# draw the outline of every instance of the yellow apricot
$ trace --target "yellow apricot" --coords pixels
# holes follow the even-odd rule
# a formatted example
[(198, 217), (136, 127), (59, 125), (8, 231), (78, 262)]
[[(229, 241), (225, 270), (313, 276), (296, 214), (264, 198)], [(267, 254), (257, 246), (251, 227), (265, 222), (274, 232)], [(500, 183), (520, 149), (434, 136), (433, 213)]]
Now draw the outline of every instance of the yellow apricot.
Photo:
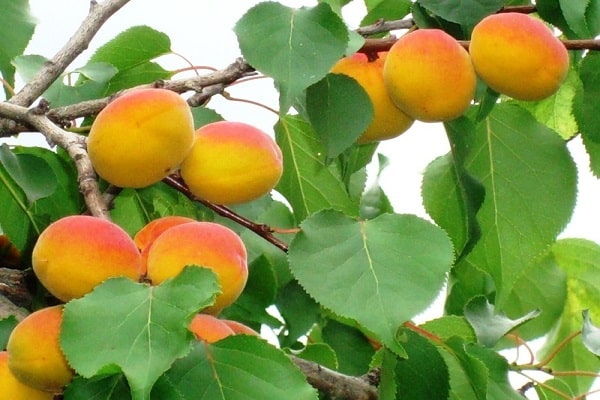
[(38, 310), (29, 315), (18, 324), (11, 333), (7, 344), (8, 360), (8, 366), (12, 374), (21, 382), (35, 389), (51, 392), (59, 392), (72, 380), (74, 373), (66, 361), (59, 344), (59, 336), (62, 319), (63, 307), (59, 305)]
[(13, 374), (8, 367), (8, 352), (2, 351), (0, 355), (0, 400), (53, 400), (54, 394), (36, 389), (26, 385), (17, 379)]
[(383, 70), (384, 81), (389, 94), (394, 104), (411, 117), (426, 122), (436, 122), (452, 120), (462, 115), (470, 105), (474, 95), (477, 79), (468, 52), (451, 36), (439, 29), (420, 29), (405, 35), (395, 42), (390, 49)]
[(236, 334), (230, 327), (221, 320), (212, 315), (206, 314), (197, 314), (193, 318), (189, 328), (198, 340), (202, 340), (208, 343), (213, 343), (232, 335)]
[(259, 336), (259, 333), (255, 331), (255, 330), (240, 322), (233, 320), (225, 319), (221, 319), (221, 321), (231, 329), (236, 335), (241, 334), (256, 336)]
[(357, 139), (357, 143), (366, 143), (388, 139), (396, 137), (403, 133), (411, 127), (414, 120), (395, 106), (388, 94), (383, 79), (383, 68), (388, 52), (380, 52), (375, 60), (369, 60), (366, 54), (358, 53), (348, 57), (345, 57), (338, 61), (331, 70), (332, 73), (344, 74), (356, 80), (366, 92), (370, 99), (373, 106), (373, 118), (370, 124), (362, 135)]
[(227, 121), (220, 121), (205, 125), (197, 130), (193, 147), (190, 153), (181, 164), (181, 176), (193, 194), (202, 199), (219, 204), (236, 204), (250, 201), (269, 193), (279, 180), (283, 172), (282, 155), (281, 150), (274, 140), (264, 132), (250, 125), (244, 123)]
[(125, 94), (115, 99), (97, 115), (88, 137), (88, 151), (92, 164), (98, 175), (110, 183), (120, 187), (141, 188), (158, 182), (178, 167), (191, 148), (194, 135), (193, 119), (188, 104), (176, 93), (163, 89), (140, 89)]
[(542, 21), (528, 15), (519, 13), (501, 13), (487, 16), (477, 24), (473, 30), (469, 50), (476, 72), (488, 86), (498, 92), (520, 100), (540, 100), (556, 92), (566, 77), (569, 67), (569, 58), (567, 50), (560, 41)]
[(91, 216), (77, 215), (64, 217), (50, 224), (39, 236), (32, 253), (32, 264), (35, 275), (51, 294), (64, 302), (81, 297), (108, 278), (121, 276), (136, 280), (144, 273), (140, 254), (134, 242), (124, 230), (112, 222)]
[(191, 218), (179, 216), (166, 216), (151, 221), (147, 224), (139, 231), (136, 234), (133, 239), (141, 253), (144, 271), (146, 270), (147, 258), (150, 247), (156, 238), (165, 231), (170, 228), (177, 225), (190, 222), (195, 222), (195, 220)]
[(171, 227), (155, 239), (149, 250), (147, 258), (147, 275), (153, 284), (158, 284), (179, 274), (185, 266), (192, 265), (209, 268), (216, 274), (221, 288), (221, 293), (217, 295), (215, 304), (202, 311), (211, 314), (217, 314), (236, 300), (244, 289), (248, 275), (246, 248), (238, 235), (228, 228), (219, 224), (210, 222), (190, 222)]

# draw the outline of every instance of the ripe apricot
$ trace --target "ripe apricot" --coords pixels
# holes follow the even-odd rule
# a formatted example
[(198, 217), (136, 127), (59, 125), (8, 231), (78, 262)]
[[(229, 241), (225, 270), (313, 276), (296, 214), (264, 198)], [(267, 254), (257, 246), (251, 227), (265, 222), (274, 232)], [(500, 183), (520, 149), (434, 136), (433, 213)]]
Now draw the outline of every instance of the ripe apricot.
[(569, 58), (567, 50), (560, 41), (542, 21), (528, 15), (519, 13), (500, 13), (486, 17), (477, 24), (473, 30), (469, 50), (476, 72), (488, 86), (498, 92), (520, 100), (540, 100), (551, 95), (558, 90), (566, 76), (569, 68)]
[(402, 36), (390, 49), (384, 67), (383, 74), (385, 85), (394, 104), (411, 117), (426, 122), (435, 122), (452, 120), (462, 115), (470, 105), (474, 95), (477, 79), (468, 53), (455, 39), (440, 29), (420, 29)]
[(240, 122), (220, 121), (205, 125), (196, 131), (195, 140), (192, 150), (181, 165), (181, 176), (193, 194), (198, 197), (219, 204), (235, 204), (247, 202), (255, 199), (270, 192), (280, 179), (283, 169), (281, 150), (274, 140), (264, 132), (250, 125)]
[(375, 60), (369, 60), (366, 54), (360, 53), (356, 53), (351, 56), (343, 58), (335, 64), (331, 71), (333, 73), (344, 74), (356, 80), (366, 92), (372, 103), (374, 112), (372, 121), (365, 131), (357, 140), (358, 143), (366, 143), (388, 139), (396, 137), (403, 133), (411, 127), (414, 120), (395, 106), (388, 94), (383, 79), (383, 68), (388, 52), (380, 52)]
[(108, 278), (122, 276), (130, 278), (137, 281), (143, 272), (141, 256), (134, 242), (124, 230), (112, 222), (91, 216), (76, 215), (64, 217), (50, 224), (39, 236), (32, 253), (32, 265), (36, 276), (51, 294), (64, 302), (81, 297), (93, 290), (93, 288)]
[(238, 235), (228, 228), (219, 224), (210, 222), (192, 222), (174, 226), (168, 229), (155, 239), (149, 250), (147, 260), (147, 274), (153, 284), (158, 284), (179, 274), (185, 266), (192, 265), (209, 268), (213, 270), (217, 276), (221, 289), (221, 293), (217, 295), (215, 304), (202, 311), (206, 313), (216, 314), (231, 304), (238, 298), (245, 286), (248, 275), (246, 248)]
[(202, 340), (208, 343), (213, 343), (232, 335), (236, 334), (230, 327), (221, 320), (212, 315), (200, 313), (194, 316), (189, 328), (198, 340)]
[(142, 262), (144, 273), (146, 269), (147, 257), (150, 248), (155, 239), (168, 229), (174, 226), (190, 222), (195, 222), (195, 220), (191, 218), (179, 216), (166, 216), (151, 221), (147, 224), (139, 231), (136, 234), (133, 239), (141, 253), (142, 257)]
[(73, 379), (74, 373), (66, 361), (59, 344), (59, 336), (62, 319), (63, 307), (59, 305), (38, 310), (34, 312), (18, 323), (11, 333), (7, 344), (8, 360), (8, 366), (12, 374), (21, 382), (36, 389), (51, 392), (58, 392)]
[(259, 336), (259, 333), (255, 331), (255, 330), (240, 322), (233, 320), (225, 319), (221, 319), (221, 321), (231, 329), (236, 335), (241, 334), (257, 336)]
[(13, 374), (8, 367), (8, 352), (4, 351), (0, 351), (0, 400), (53, 400), (54, 396), (52, 393), (36, 389), (26, 385), (17, 379)]
[(88, 151), (92, 164), (98, 175), (110, 183), (120, 187), (139, 188), (158, 182), (179, 166), (181, 162), (189, 152), (193, 143), (194, 129), (191, 111), (186, 101), (174, 92), (163, 89), (141, 89), (124, 94), (113, 101), (97, 115), (88, 137)]

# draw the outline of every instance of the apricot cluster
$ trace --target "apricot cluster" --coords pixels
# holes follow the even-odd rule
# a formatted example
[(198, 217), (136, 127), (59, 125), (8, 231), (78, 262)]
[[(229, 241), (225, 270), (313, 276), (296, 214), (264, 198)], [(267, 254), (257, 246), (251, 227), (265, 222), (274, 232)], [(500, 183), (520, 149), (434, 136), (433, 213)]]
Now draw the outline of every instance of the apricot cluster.
[[(83, 297), (108, 278), (123, 277), (156, 285), (179, 274), (185, 267), (191, 265), (210, 269), (215, 273), (221, 289), (213, 304), (196, 316), (189, 327), (197, 338), (211, 343), (233, 334), (258, 334), (248, 327), (235, 321), (219, 319), (215, 316), (235, 301), (243, 291), (248, 277), (247, 256), (245, 245), (237, 234), (225, 226), (211, 222), (204, 222), (185, 217), (172, 216), (156, 219), (147, 224), (132, 238), (121, 228), (112, 222), (91, 216), (78, 215), (64, 217), (49, 225), (40, 235), (32, 252), (32, 268), (38, 279), (51, 295), (64, 302)], [(69, 366), (60, 348), (59, 339), (63, 306), (57, 305), (35, 311), (18, 324), (11, 333), (5, 353), (0, 353), (0, 386), (10, 399), (50, 399), (72, 380), (74, 372)]]
[(154, 184), (181, 167), (181, 174), (192, 193), (199, 198), (215, 203), (227, 205), (248, 202), (270, 192), (280, 179), (283, 170), (282, 153), (278, 145), (269, 135), (250, 125), (239, 122), (222, 121), (208, 124), (194, 131), (192, 114), (188, 104), (176, 93), (163, 89), (140, 89), (125, 93), (114, 100), (97, 115), (90, 132), (87, 145), (91, 162), (98, 175), (111, 184), (126, 188), (140, 188)]
[(418, 29), (403, 36), (392, 45), (388, 52), (381, 52), (371, 61), (363, 53), (343, 58), (331, 69), (331, 73), (342, 73), (355, 79), (368, 94), (374, 108), (374, 116), (370, 125), (356, 142), (361, 143), (383, 140), (395, 137), (409, 129), (413, 120), (428, 122), (442, 122), (454, 119), (462, 115), (472, 103), (478, 77), (493, 90), (519, 100), (540, 100), (554, 94), (565, 79), (569, 66), (568, 51), (543, 22), (526, 14), (514, 13), (501, 13), (487, 16), (474, 27), (468, 51), (451, 36), (440, 29)]

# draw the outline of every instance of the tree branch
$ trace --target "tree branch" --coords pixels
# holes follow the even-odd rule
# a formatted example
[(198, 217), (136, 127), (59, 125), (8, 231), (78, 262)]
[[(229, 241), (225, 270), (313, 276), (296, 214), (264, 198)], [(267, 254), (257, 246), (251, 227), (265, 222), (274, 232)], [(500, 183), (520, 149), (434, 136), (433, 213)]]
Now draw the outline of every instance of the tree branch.
[(109, 219), (108, 209), (102, 198), (98, 185), (97, 178), (86, 150), (86, 137), (63, 130), (54, 124), (44, 113), (43, 109), (30, 109), (17, 105), (6, 102), (0, 104), (0, 117), (8, 118), (17, 121), (21, 121), (34, 128), (45, 136), (49, 143), (58, 145), (67, 151), (70, 157), (74, 161), (78, 176), (79, 191), (83, 194), (85, 202), (91, 214), (98, 217)]
[(23, 106), (30, 106), (65, 70), (89, 45), (92, 39), (102, 26), (112, 15), (130, 1), (128, 0), (108, 0), (100, 4), (93, 0), (90, 3), (90, 11), (78, 29), (62, 48), (57, 52), (55, 56), (44, 65), (33, 78), (30, 82), (25, 85), (18, 93), (9, 100), (10, 103)]
[(366, 377), (358, 377), (345, 375), (322, 366), (316, 363), (312, 362), (293, 356), (289, 356), (294, 363), (302, 372), (306, 377), (309, 384), (321, 392), (328, 394), (330, 398), (337, 400), (378, 400), (378, 391), (376, 386)]

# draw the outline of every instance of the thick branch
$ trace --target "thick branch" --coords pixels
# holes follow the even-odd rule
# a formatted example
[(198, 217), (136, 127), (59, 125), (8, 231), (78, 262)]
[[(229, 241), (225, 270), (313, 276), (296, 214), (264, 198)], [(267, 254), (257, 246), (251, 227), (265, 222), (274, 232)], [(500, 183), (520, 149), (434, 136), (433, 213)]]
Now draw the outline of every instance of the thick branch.
[(109, 219), (109, 215), (107, 207), (102, 198), (98, 185), (97, 178), (86, 150), (85, 137), (64, 130), (55, 125), (42, 111), (35, 109), (30, 109), (5, 102), (0, 104), (0, 117), (8, 118), (15, 121), (21, 121), (43, 134), (50, 143), (58, 145), (66, 150), (70, 157), (74, 162), (77, 169), (79, 188), (84, 197), (87, 206), (92, 215), (107, 219)]
[(90, 2), (90, 11), (76, 32), (51, 60), (47, 61), (29, 83), (24, 86), (18, 93), (9, 100), (10, 103), (23, 106), (30, 106), (65, 70), (82, 52), (88, 48), (89, 44), (102, 25), (117, 11), (125, 5), (130, 0), (108, 0), (100, 4), (94, 0)]
[(328, 394), (330, 398), (337, 400), (378, 400), (378, 390), (367, 378), (344, 375), (315, 363), (294, 356), (290, 356), (291, 359), (306, 377), (309, 384), (321, 392)]

